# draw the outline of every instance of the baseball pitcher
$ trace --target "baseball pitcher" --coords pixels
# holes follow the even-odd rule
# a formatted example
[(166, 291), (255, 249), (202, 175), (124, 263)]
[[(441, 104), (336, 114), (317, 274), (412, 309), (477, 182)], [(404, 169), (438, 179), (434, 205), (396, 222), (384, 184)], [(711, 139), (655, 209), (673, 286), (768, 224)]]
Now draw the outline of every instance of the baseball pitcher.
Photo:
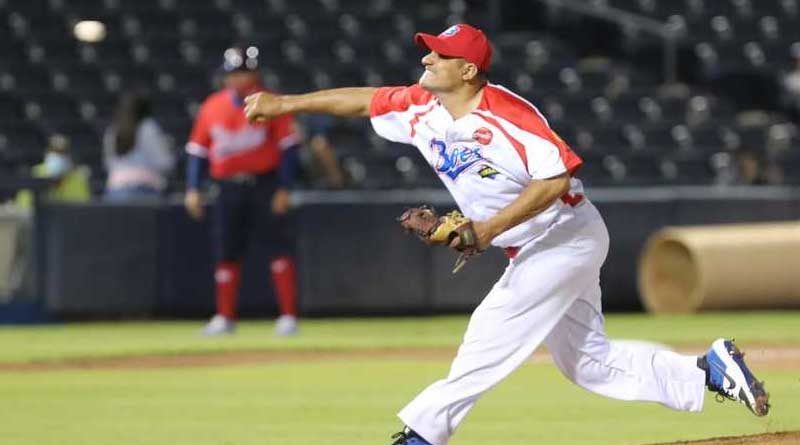
[(703, 357), (691, 356), (615, 343), (606, 338), (601, 308), (600, 269), (608, 252), (609, 238), (602, 217), (586, 196), (576, 174), (583, 162), (553, 130), (535, 106), (504, 87), (486, 81), (493, 52), (484, 32), (465, 24), (458, 24), (437, 35), (417, 33), (414, 41), (429, 52), (420, 60), (425, 69), (417, 84), (408, 87), (344, 88), (284, 97), (262, 92), (246, 98), (247, 119), (258, 121), (289, 113), (310, 112), (369, 117), (375, 131), (385, 139), (415, 145), (453, 196), (461, 212), (438, 217), (430, 208), (411, 209), (400, 217), (400, 224), (433, 245), (446, 245), (462, 252), (462, 259), (471, 257), (492, 246), (504, 249), (510, 260), (508, 267), (472, 315), (462, 343), (448, 375), (425, 389), (398, 414), (407, 427), (393, 437), (395, 445), (445, 445), (478, 399), (527, 360), (539, 345), (545, 344), (565, 377), (587, 390), (617, 399), (655, 402), (676, 410), (701, 411), (706, 388), (745, 405), (758, 416), (766, 415), (769, 407), (764, 385), (755, 379), (732, 340), (717, 339)]

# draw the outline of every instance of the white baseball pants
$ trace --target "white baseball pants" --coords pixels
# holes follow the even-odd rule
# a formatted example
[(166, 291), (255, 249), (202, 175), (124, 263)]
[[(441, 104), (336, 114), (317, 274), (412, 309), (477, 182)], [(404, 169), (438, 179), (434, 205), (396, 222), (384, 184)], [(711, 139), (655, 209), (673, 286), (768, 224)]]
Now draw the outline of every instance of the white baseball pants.
[(610, 342), (604, 332), (600, 301), (599, 272), (608, 250), (608, 234), (601, 215), (589, 201), (566, 214), (542, 236), (522, 247), (499, 280), (474, 312), (448, 376), (430, 385), (397, 414), (404, 423), (434, 445), (445, 445), (458, 426), (482, 394), (497, 384), (525, 362), (540, 344), (545, 343), (558, 367), (566, 377), (587, 390), (616, 399), (656, 402), (677, 410), (698, 411), (702, 409), (705, 390), (705, 373), (696, 366), (697, 357)]

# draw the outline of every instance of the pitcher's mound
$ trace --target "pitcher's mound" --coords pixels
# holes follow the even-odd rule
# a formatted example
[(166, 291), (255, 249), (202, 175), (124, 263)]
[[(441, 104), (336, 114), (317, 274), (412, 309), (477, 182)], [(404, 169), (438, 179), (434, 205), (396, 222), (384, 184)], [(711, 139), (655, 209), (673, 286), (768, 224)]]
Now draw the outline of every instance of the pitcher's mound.
[(800, 444), (800, 431), (790, 431), (788, 432), (783, 432), (763, 434), (748, 436), (726, 437), (699, 440), (695, 441), (686, 441), (672, 442), (668, 444), (659, 444), (662, 445), (796, 445)]

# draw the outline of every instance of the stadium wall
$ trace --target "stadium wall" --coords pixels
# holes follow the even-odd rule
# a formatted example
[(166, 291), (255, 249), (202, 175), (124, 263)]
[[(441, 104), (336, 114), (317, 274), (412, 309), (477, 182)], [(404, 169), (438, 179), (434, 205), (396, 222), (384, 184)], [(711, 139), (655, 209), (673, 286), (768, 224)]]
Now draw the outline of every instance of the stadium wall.
[[(497, 248), (468, 263), (457, 275), (450, 272), (456, 255), (448, 250), (429, 248), (398, 228), (395, 218), (405, 207), (425, 201), (445, 210), (453, 205), (447, 194), (439, 190), (424, 192), (395, 191), (377, 192), (307, 192), (294, 195), (297, 210), (294, 215), (303, 313), (308, 314), (389, 314), (468, 311), (476, 305), (507, 263)], [(92, 317), (113, 316), (132, 317), (147, 316), (188, 317), (208, 315), (213, 309), (212, 254), (208, 224), (191, 221), (177, 202), (172, 204), (123, 206), (102, 204), (45, 206), (40, 216), (46, 256), (42, 273), (45, 305), (49, 311), (65, 316)], [(637, 260), (649, 234), (666, 226), (714, 224), (741, 222), (800, 220), (800, 191), (791, 189), (749, 188), (722, 189), (691, 187), (631, 190), (594, 190), (590, 196), (605, 217), (611, 236), (611, 249), (601, 277), (605, 308), (613, 310), (640, 310), (641, 306), (636, 287)], [(268, 246), (254, 246), (246, 259), (240, 310), (244, 316), (263, 316), (275, 313), (266, 258), (270, 254)]]

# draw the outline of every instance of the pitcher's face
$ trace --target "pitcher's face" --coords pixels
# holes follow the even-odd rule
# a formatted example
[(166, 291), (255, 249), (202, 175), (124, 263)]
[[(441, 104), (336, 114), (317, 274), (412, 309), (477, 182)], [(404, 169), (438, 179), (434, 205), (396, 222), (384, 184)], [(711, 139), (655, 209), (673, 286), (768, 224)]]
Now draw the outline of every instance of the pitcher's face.
[(424, 56), (421, 61), (425, 69), (418, 82), (420, 86), (429, 91), (439, 93), (452, 91), (463, 85), (466, 82), (464, 76), (465, 72), (464, 68), (467, 63), (464, 59), (456, 57), (450, 57), (444, 56), (432, 51)]

